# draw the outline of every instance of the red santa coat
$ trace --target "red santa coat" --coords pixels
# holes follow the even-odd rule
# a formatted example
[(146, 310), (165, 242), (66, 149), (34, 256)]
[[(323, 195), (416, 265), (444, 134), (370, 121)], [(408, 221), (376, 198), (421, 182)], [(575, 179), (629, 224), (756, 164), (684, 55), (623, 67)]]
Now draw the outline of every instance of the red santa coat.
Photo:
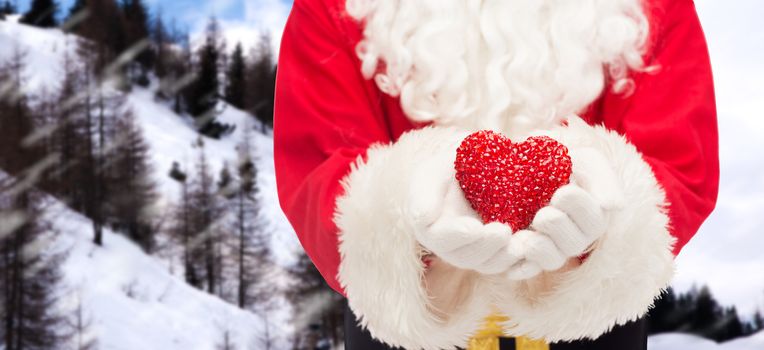
[[(402, 112), (398, 99), (381, 92), (375, 83), (362, 77), (355, 47), (362, 37), (361, 26), (344, 13), (344, 0), (301, 0), (295, 2), (283, 35), (277, 74), (274, 131), (276, 173), (280, 203), (305, 250), (329, 285), (338, 292), (348, 296), (337, 276), (341, 262), (336, 221), (337, 201), (346, 191), (341, 182), (351, 171), (351, 165), (360, 157), (366, 157), (370, 145), (395, 143), (405, 132), (423, 127), (411, 123)], [(631, 95), (614, 94), (609, 88), (581, 115), (591, 125), (602, 125), (608, 130), (626, 138), (648, 165), (665, 194), (670, 234), (677, 239), (671, 251), (676, 256), (695, 233), (714, 207), (718, 186), (718, 144), (713, 83), (706, 43), (692, 1), (653, 0), (648, 3), (652, 40), (645, 58), (646, 64), (662, 67), (657, 73), (635, 73), (632, 77), (637, 87)], [(376, 329), (377, 336), (395, 338), (394, 331)], [(550, 340), (572, 337), (538, 334)]]

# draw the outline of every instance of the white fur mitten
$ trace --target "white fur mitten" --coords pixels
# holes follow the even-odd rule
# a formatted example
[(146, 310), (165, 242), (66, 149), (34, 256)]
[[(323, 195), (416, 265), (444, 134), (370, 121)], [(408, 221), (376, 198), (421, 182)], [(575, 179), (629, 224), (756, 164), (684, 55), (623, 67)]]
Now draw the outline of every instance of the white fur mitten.
[(417, 223), (416, 238), (422, 246), (453, 266), (477, 271), (484, 274), (495, 274), (503, 272), (519, 261), (521, 257), (511, 255), (508, 248), (512, 233), (511, 227), (501, 223), (484, 224), (478, 214), (471, 208), (454, 176), (453, 154), (432, 158), (420, 165), (411, 182), (412, 209)]
[(515, 234), (509, 247), (511, 255), (524, 257), (508, 270), (507, 277), (514, 280), (521, 280), (534, 277), (543, 271), (553, 271), (562, 267), (569, 259), (580, 256), (588, 251), (592, 246), (605, 232), (607, 225), (607, 214), (609, 210), (618, 208), (622, 205), (623, 197), (614, 172), (603, 155), (592, 148), (583, 148), (571, 153), (573, 168), (571, 183), (556, 191), (549, 205), (541, 209), (536, 215), (529, 229), (520, 231)]
[[(510, 276), (499, 281), (496, 308), (509, 319), (503, 325), (510, 335), (521, 335), (550, 342), (597, 338), (614, 327), (642, 317), (659, 294), (670, 282), (674, 268), (672, 249), (675, 239), (670, 235), (668, 215), (665, 210), (666, 198), (650, 166), (635, 147), (623, 136), (602, 126), (592, 126), (576, 117), (548, 131), (548, 135), (568, 147), (573, 167), (571, 183), (559, 189), (553, 196), (548, 206), (537, 213), (527, 232), (517, 232), (509, 244), (524, 254), (523, 260), (510, 268)], [(586, 252), (586, 259), (579, 262), (577, 258)]]

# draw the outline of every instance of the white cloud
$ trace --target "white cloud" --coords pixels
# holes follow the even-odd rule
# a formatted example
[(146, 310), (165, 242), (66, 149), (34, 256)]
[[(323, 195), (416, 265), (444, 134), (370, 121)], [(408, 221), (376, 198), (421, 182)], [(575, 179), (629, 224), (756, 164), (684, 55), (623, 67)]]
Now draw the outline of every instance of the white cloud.
[(245, 0), (245, 18), (246, 24), (250, 24), (257, 25), (260, 31), (264, 30), (270, 33), (272, 46), (277, 57), (279, 47), (285, 24), (291, 8), (291, 4), (287, 3), (283, 0)]
[[(228, 49), (233, 49), (237, 42), (241, 42), (246, 52), (258, 43), (261, 34), (266, 32), (270, 34), (272, 47), (277, 57), (279, 45), (287, 17), (292, 6), (281, 0), (243, 0), (243, 19), (218, 18), (224, 37), (228, 44)], [(204, 34), (204, 30), (211, 15), (228, 12), (242, 0), (227, 0), (219, 2), (209, 2), (204, 10), (192, 15), (195, 19), (189, 22), (193, 23), (191, 30), (191, 37), (192, 43), (199, 43)]]
[(244, 2), (245, 8), (245, 19), (249, 22), (259, 23), (273, 33), (277, 33), (280, 38), (287, 17), (292, 6), (281, 0), (248, 0)]

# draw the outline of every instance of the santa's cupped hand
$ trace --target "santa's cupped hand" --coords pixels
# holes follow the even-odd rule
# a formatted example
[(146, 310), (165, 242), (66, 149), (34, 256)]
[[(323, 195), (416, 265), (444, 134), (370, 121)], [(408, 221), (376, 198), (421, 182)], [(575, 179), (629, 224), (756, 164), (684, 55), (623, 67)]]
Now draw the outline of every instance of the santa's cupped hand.
[(548, 205), (537, 212), (530, 227), (515, 233), (509, 246), (509, 255), (523, 257), (507, 270), (507, 277), (512, 280), (522, 280), (535, 277), (543, 271), (553, 271), (559, 269), (572, 260), (583, 260), (584, 255), (596, 247), (596, 242), (605, 234), (610, 212), (623, 206), (623, 196), (614, 171), (605, 158), (598, 150), (591, 148), (581, 148), (571, 152), (573, 167), (571, 183), (562, 187), (556, 191)]
[(544, 271), (553, 271), (559, 269), (572, 259), (577, 259), (592, 249), (605, 232), (609, 213), (622, 205), (623, 197), (612, 168), (600, 152), (591, 148), (581, 148), (572, 152), (573, 168), (571, 183), (558, 189), (547, 206), (537, 212), (530, 227), (513, 232), (509, 225), (497, 222), (487, 223), (482, 222), (479, 214), (471, 208), (454, 176), (452, 155), (444, 154), (431, 158), (417, 166), (410, 183), (410, 211), (417, 226), (416, 238), (424, 248), (453, 266), (486, 274), (505, 274), (510, 280), (521, 280), (533, 278)]
[(453, 157), (434, 157), (417, 165), (409, 188), (411, 211), (416, 226), (415, 235), (420, 244), (430, 252), (452, 265), (464, 269), (474, 270), (484, 274), (497, 274), (505, 271), (511, 266), (520, 261), (521, 257), (509, 255), (509, 246), (512, 230), (508, 225), (496, 222), (484, 224), (479, 215), (471, 208), (454, 176)]

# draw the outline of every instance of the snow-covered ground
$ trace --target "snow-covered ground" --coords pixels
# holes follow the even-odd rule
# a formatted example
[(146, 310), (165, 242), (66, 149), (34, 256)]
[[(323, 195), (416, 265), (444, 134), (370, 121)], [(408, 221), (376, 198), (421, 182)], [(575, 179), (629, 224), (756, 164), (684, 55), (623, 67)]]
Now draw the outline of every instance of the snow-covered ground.
[(264, 323), (259, 316), (242, 310), (215, 297), (189, 286), (182, 278), (171, 274), (165, 266), (145, 253), (125, 237), (107, 230), (104, 236), (104, 247), (97, 247), (92, 242), (92, 225), (90, 220), (49, 198), (45, 216), (57, 231), (55, 246), (69, 249), (68, 256), (62, 266), (66, 294), (64, 309), (72, 310), (78, 302), (82, 304), (85, 317), (91, 326), (89, 330), (101, 349), (118, 350), (154, 349), (209, 350), (222, 342), (224, 332), (228, 332), (234, 345), (239, 349), (259, 349)]
[(57, 88), (61, 81), (64, 56), (67, 51), (72, 55), (75, 53), (74, 36), (65, 34), (61, 31), (38, 28), (15, 23), (18, 19), (19, 15), (13, 15), (4, 21), (0, 21), (0, 62), (5, 62), (17, 51), (25, 55), (26, 70), (24, 76), (26, 80), (24, 86), (26, 93), (39, 93), (45, 90), (49, 92)]
[(675, 333), (655, 335), (650, 338), (648, 344), (648, 349), (653, 350), (759, 350), (764, 349), (764, 331), (751, 336), (730, 341), (719, 344), (709, 340), (692, 335)]

